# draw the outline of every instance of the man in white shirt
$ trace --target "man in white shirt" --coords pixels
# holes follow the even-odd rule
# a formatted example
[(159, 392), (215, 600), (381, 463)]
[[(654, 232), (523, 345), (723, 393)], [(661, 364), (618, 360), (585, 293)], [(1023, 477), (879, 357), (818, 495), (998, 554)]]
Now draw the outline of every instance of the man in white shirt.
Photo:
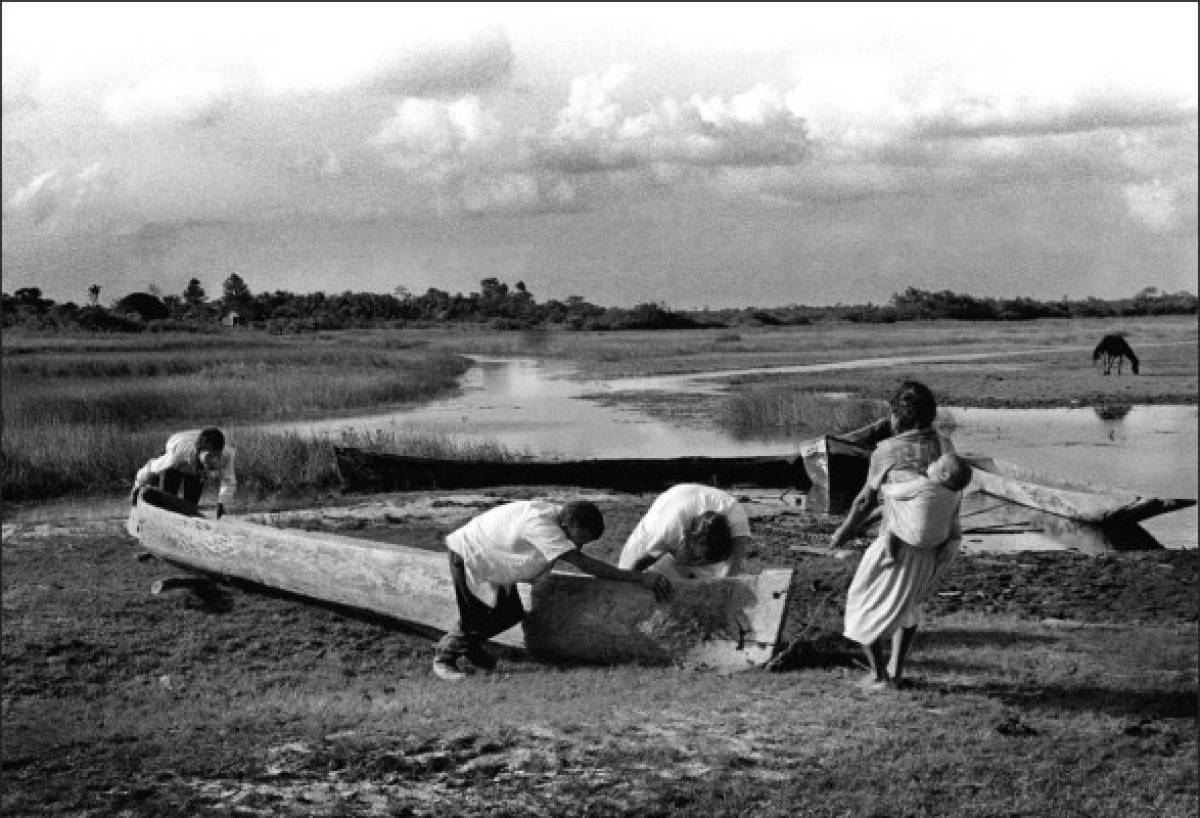
[(130, 500), (136, 502), (138, 492), (143, 486), (157, 485), (164, 493), (175, 496), (182, 492), (183, 500), (198, 506), (209, 473), (219, 473), (217, 517), (223, 516), (226, 503), (230, 501), (236, 492), (237, 483), (234, 467), (235, 450), (227, 444), (224, 435), (217, 427), (177, 432), (167, 440), (164, 453), (148, 461), (136, 474)]
[(684, 578), (718, 578), (742, 572), (746, 550), (752, 538), (747, 514), (735, 497), (723, 491), (703, 484), (685, 483), (672, 487), (657, 498), (626, 541), (618, 562), (619, 567), (636, 571), (644, 571), (649, 568)]
[(513, 501), (486, 511), (446, 537), (451, 571), (460, 619), (437, 644), (433, 666), (434, 674), (446, 681), (458, 681), (466, 676), (456, 663), (463, 657), (478, 668), (491, 670), (496, 660), (483, 650), (482, 643), (521, 621), (525, 613), (515, 583), (532, 583), (560, 559), (597, 578), (634, 583), (652, 591), (661, 602), (672, 595), (668, 578), (624, 570), (584, 554), (580, 547), (599, 538), (605, 529), (600, 509), (587, 501), (574, 501), (561, 505), (539, 500)]

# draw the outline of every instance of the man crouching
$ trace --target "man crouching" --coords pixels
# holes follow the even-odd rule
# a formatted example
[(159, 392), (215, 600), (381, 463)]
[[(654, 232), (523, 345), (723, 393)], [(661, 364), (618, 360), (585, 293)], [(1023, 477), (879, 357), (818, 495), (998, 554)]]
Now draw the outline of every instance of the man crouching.
[(525, 614), (515, 583), (532, 583), (552, 567), (559, 559), (597, 578), (633, 583), (652, 591), (660, 602), (670, 598), (672, 590), (669, 580), (662, 575), (625, 570), (586, 555), (579, 549), (585, 544), (596, 540), (604, 533), (604, 521), (598, 506), (588, 501), (575, 501), (560, 505), (540, 500), (514, 501), (486, 511), (446, 537), (446, 542), (459, 616), (459, 620), (436, 645), (433, 673), (445, 681), (459, 681), (466, 676), (457, 663), (462, 656), (479, 669), (492, 670), (497, 661), (483, 649), (482, 643), (520, 622)]

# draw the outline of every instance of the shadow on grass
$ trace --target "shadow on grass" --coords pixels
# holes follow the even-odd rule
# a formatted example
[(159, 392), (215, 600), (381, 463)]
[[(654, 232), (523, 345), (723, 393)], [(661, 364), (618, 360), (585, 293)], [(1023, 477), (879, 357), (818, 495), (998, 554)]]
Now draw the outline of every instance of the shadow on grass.
[(1089, 712), (1114, 717), (1143, 719), (1196, 718), (1198, 711), (1198, 696), (1196, 690), (1185, 690), (1083, 686), (989, 683), (977, 684), (937, 683), (916, 681), (910, 684), (915, 689), (937, 690), (942, 693), (982, 694), (1012, 707), (1024, 710), (1054, 710), (1080, 713)]
[(1059, 641), (1057, 637), (1049, 635), (1025, 633), (998, 629), (956, 628), (940, 628), (918, 631), (914, 649), (936, 647), (947, 648), (998, 647), (1054, 644)]

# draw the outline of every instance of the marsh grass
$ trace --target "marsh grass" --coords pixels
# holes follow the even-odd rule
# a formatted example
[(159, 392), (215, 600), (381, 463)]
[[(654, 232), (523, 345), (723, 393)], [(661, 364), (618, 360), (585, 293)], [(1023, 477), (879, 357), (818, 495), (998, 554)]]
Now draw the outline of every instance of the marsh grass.
[(784, 432), (790, 436), (803, 437), (818, 434), (837, 434), (862, 427), (887, 414), (887, 403), (880, 401), (839, 397), (809, 393), (783, 387), (760, 387), (736, 392), (728, 397), (722, 405), (718, 421), (721, 427), (733, 435), (743, 438), (763, 434)]
[[(3, 438), (0, 461), (4, 500), (28, 500), (113, 492), (130, 487), (133, 475), (147, 459), (160, 452), (167, 436), (176, 430), (217, 424), (231, 433), (239, 450), (239, 477), (252, 494), (325, 489), (337, 482), (331, 441), (307, 443), (298, 437), (239, 430), (253, 423), (311, 418), (410, 404), (451, 392), (470, 362), (446, 348), (428, 349), (416, 340), (379, 332), (281, 340), (247, 333), (195, 337), (172, 335), (127, 338), (57, 337), (6, 337), (3, 349)], [(399, 437), (379, 445), (423, 447), (462, 456), (451, 440), (418, 441)]]

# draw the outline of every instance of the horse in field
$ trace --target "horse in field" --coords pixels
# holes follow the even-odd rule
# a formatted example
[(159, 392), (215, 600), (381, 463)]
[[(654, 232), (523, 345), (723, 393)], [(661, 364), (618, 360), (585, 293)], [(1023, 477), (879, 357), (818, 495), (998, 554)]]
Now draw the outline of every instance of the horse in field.
[(1123, 361), (1127, 358), (1134, 374), (1139, 374), (1139, 360), (1121, 334), (1106, 334), (1093, 350), (1093, 363), (1103, 360), (1103, 374), (1110, 374), (1114, 363), (1116, 364), (1118, 376), (1121, 372)]

